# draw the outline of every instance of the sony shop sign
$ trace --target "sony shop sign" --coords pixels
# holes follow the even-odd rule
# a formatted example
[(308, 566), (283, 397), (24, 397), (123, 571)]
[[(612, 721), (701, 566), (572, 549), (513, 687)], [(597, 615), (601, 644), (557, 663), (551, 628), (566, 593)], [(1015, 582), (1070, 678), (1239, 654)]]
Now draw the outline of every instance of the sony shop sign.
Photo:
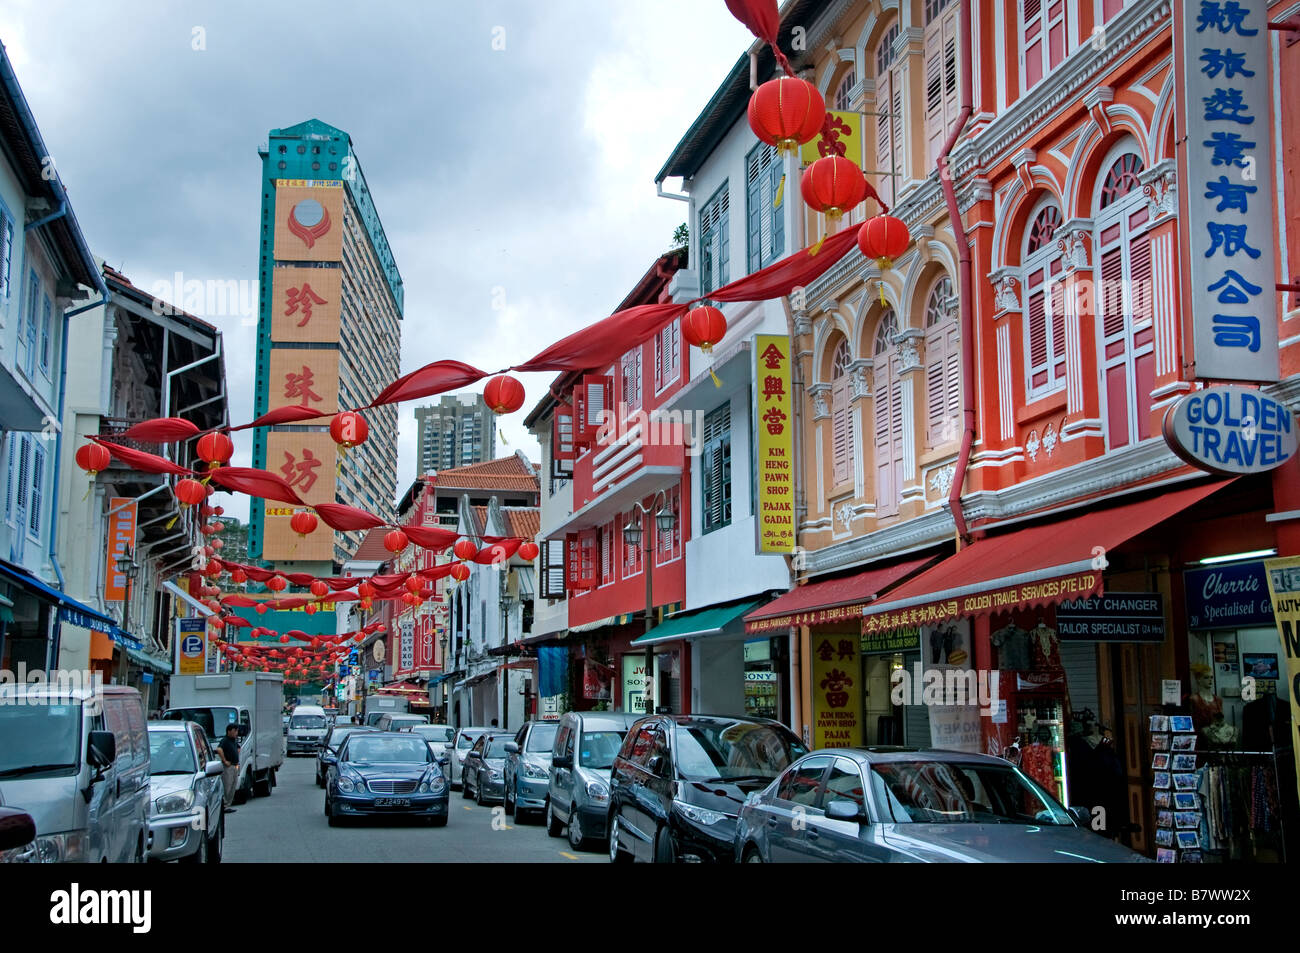
[(1234, 385), (1225, 385), (1194, 392), (1185, 396), (1167, 412), (1163, 424), (1165, 438), (1175, 452), (1192, 465), (1210, 472), (1235, 475), (1265, 472), (1282, 465), (1297, 453), (1296, 420), (1284, 405), (1260, 391)]

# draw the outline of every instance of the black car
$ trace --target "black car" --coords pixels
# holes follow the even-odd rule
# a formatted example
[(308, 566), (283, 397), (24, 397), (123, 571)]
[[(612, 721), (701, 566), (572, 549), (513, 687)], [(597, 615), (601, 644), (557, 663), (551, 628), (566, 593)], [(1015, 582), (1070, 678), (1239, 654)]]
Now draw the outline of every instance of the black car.
[(375, 729), (351, 724), (336, 724), (327, 731), (317, 752), (316, 759), (316, 783), (318, 787), (324, 787), (329, 766), (336, 762), (338, 750), (345, 738), (350, 734), (357, 731), (371, 731)]
[(637, 720), (628, 732), (612, 768), (610, 799), (612, 817), (609, 843), (610, 861), (641, 860), (651, 862), (697, 861), (726, 862), (733, 860), (737, 818), (748, 795), (765, 787), (808, 750), (786, 726), (771, 720), (728, 716), (654, 715)]
[(422, 738), (411, 734), (366, 731), (353, 733), (343, 741), (335, 763), (328, 768), (324, 808), (331, 827), (349, 817), (387, 815), (401, 815), (422, 818), (434, 826), (447, 824), (449, 808), (449, 789), (441, 767)]

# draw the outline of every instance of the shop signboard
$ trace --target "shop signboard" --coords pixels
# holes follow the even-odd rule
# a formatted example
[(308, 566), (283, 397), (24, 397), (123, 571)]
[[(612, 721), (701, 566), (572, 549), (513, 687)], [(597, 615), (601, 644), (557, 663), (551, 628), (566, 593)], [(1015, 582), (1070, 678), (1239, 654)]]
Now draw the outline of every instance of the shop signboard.
[(207, 650), (206, 619), (201, 618), (184, 618), (176, 620), (177, 675), (202, 675), (207, 673)]
[[(1265, 561), (1265, 565), (1272, 606), (1286, 663), (1286, 674), (1291, 710), (1292, 739), (1293, 751), (1300, 742), (1300, 557), (1293, 556)], [(1297, 762), (1297, 783), (1300, 790), (1300, 762)]]
[(819, 633), (814, 637), (812, 647), (812, 687), (814, 718), (814, 748), (850, 747), (861, 744), (861, 711), (864, 687), (861, 683), (860, 646), (856, 633)]
[(1196, 379), (1261, 382), (1279, 380), (1275, 285), (1274, 188), (1272, 113), (1274, 72), (1268, 26), (1270, 0), (1175, 4), (1175, 74), (1174, 85), (1182, 105), (1181, 127), (1175, 133), (1179, 148), (1178, 188), (1179, 221), (1189, 235), (1180, 276), (1174, 277), (1191, 322)]
[(1212, 473), (1234, 475), (1261, 473), (1280, 467), (1297, 453), (1297, 426), (1294, 416), (1285, 405), (1258, 390), (1234, 385), (1209, 387), (1186, 395), (1166, 411), (1162, 427), (1166, 441), (1179, 456), (1192, 465)]
[(1159, 643), (1164, 641), (1166, 632), (1162, 593), (1139, 593), (1109, 592), (1102, 595), (1064, 602), (1058, 605), (1056, 612), (1057, 636), (1062, 641), (1137, 642)]
[(108, 548), (104, 589), (105, 602), (121, 602), (126, 599), (129, 589), (129, 580), (117, 568), (117, 559), (135, 548), (137, 513), (137, 504), (130, 498), (110, 497), (110, 511), (117, 510), (109, 519)]
[(861, 637), (861, 651), (863, 655), (891, 654), (918, 650), (920, 646), (920, 629), (915, 627), (896, 630), (876, 632)]
[(646, 712), (645, 695), (645, 654), (627, 654), (622, 657), (622, 707), (624, 711), (632, 713), (642, 713)]
[(1264, 564), (1260, 560), (1232, 565), (1213, 566), (1184, 572), (1184, 584), (1189, 629), (1222, 629), (1273, 626), (1274, 619)]
[(760, 335), (755, 336), (756, 433), (757, 455), (756, 459), (757, 489), (756, 527), (759, 553), (790, 553), (795, 545), (794, 520), (794, 477), (793, 424), (794, 414), (791, 384), (790, 339), (785, 335)]

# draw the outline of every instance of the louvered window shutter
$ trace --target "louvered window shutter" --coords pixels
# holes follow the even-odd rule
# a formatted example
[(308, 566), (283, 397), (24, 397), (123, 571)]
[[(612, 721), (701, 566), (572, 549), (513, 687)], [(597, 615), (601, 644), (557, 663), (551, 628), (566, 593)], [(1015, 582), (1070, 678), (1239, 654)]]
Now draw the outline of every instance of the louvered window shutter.
[(1044, 72), (1042, 5), (1042, 0), (1021, 0), (1022, 57), (1024, 76), (1024, 87), (1027, 91), (1042, 79)]
[(29, 524), (30, 533), (34, 537), (39, 538), (42, 520), (43, 482), (43, 476), (45, 452), (43, 447), (37, 444), (33, 446)]
[(1028, 290), (1026, 330), (1028, 342), (1030, 379), (1031, 390), (1037, 390), (1047, 386), (1050, 382), (1049, 370), (1045, 289), (1042, 283), (1043, 269), (1036, 269), (1030, 279), (1030, 286)]
[(832, 410), (831, 423), (833, 475), (833, 485), (838, 486), (851, 479), (851, 464), (852, 460), (851, 445), (849, 395), (847, 375), (835, 379), (832, 385)]
[(579, 533), (570, 533), (565, 536), (564, 544), (565, 550), (565, 568), (566, 586), (568, 590), (579, 590), (583, 588), (582, 578), (581, 538)]
[(879, 113), (876, 117), (876, 167), (882, 174), (875, 178), (876, 188), (885, 204), (892, 206), (893, 202), (892, 189), (892, 177), (884, 174), (893, 170), (892, 138), (891, 133), (892, 122), (889, 113), (892, 102), (892, 72), (887, 70), (878, 76), (875, 97), (876, 107)]
[(17, 493), (17, 507), (20, 513), (25, 513), (28, 501), (30, 470), (30, 460), (31, 442), (29, 437), (25, 435), (20, 439)]

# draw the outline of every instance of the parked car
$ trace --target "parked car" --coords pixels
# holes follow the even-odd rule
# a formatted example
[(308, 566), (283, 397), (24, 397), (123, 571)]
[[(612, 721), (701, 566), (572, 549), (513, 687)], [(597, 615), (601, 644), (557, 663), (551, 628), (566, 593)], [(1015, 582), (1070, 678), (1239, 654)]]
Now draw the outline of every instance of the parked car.
[(347, 724), (338, 724), (328, 730), (316, 755), (316, 783), (318, 787), (324, 787), (329, 766), (336, 762), (338, 750), (344, 739), (353, 732), (360, 731), (374, 731), (375, 729), (362, 726)]
[(462, 796), (467, 799), (473, 797), (479, 805), (484, 805), (491, 801), (504, 800), (504, 772), (507, 753), (506, 746), (511, 740), (511, 735), (491, 730), (481, 735), (470, 749), (462, 766)]
[(354, 732), (344, 740), (335, 763), (328, 768), (324, 807), (330, 826), (337, 826), (344, 818), (363, 816), (411, 816), (423, 818), (436, 827), (447, 823), (449, 807), (448, 786), (442, 770), (423, 740), (408, 733)]
[(455, 737), (456, 729), (449, 725), (437, 724), (416, 724), (403, 727), (396, 730), (418, 734), (428, 743), (436, 758), (440, 759), (445, 755), (450, 755), (450, 747)]
[(517, 820), (522, 821), (528, 813), (545, 811), (553, 746), (560, 722), (533, 720), (525, 723), (506, 746), (507, 756), (504, 773), (506, 814), (515, 814)]
[(398, 731), (416, 725), (428, 724), (429, 719), (427, 715), (412, 714), (400, 712), (394, 713), (384, 712), (378, 719), (374, 727), (382, 731)]
[(737, 816), (749, 795), (766, 787), (808, 750), (788, 728), (772, 720), (742, 717), (674, 715), (645, 716), (631, 727), (612, 766), (610, 794), (612, 820), (609, 843), (610, 861), (633, 859), (660, 863), (681, 860), (724, 862), (734, 859)]
[(734, 842), (736, 859), (746, 862), (1145, 862), (1146, 858), (1078, 824), (1077, 817), (1012, 764), (999, 758), (958, 752), (882, 747), (817, 751), (799, 760), (742, 808)]
[(294, 709), (290, 721), (290, 731), (287, 741), (287, 754), (299, 753), (314, 754), (319, 747), (328, 729), (324, 711), (320, 706), (300, 705)]
[(39, 863), (40, 857), (35, 845), (36, 835), (35, 822), (29, 813), (14, 807), (6, 807), (0, 797), (0, 863)]
[(458, 730), (450, 746), (448, 770), (448, 780), (452, 788), (456, 789), (461, 787), (463, 766), (470, 749), (481, 735), (494, 729), (487, 727), (463, 727)]
[(283, 734), (287, 739), (291, 717), (287, 714), (282, 717)]
[(36, 845), (42, 862), (86, 861), (142, 862), (146, 859), (150, 802), (149, 751), (144, 704), (138, 691), (130, 687), (70, 688), (54, 683), (0, 683), (0, 795), (6, 804), (19, 805), (34, 818), (37, 828)]
[(562, 718), (555, 737), (544, 805), (548, 834), (558, 837), (567, 827), (570, 845), (580, 850), (591, 840), (603, 839), (608, 836), (610, 815), (610, 769), (629, 729), (643, 714), (617, 712), (569, 712)]
[(283, 674), (278, 672), (226, 672), (209, 675), (173, 675), (169, 682), (170, 706), (162, 715), (163, 720), (191, 721), (198, 723), (204, 730), (211, 745), (217, 745), (224, 738), (228, 724), (237, 724), (239, 743), (239, 772), (234, 803), (239, 805), (252, 796), (270, 797), (275, 786), (278, 769), (284, 764), (288, 737), (274, 733), (275, 719), (282, 715), (284, 704)]
[(149, 723), (151, 809), (149, 827), (151, 836), (150, 859), (159, 861), (182, 860), (199, 863), (221, 861), (224, 833), (222, 763), (210, 746), (204, 729), (195, 722), (155, 721)]

